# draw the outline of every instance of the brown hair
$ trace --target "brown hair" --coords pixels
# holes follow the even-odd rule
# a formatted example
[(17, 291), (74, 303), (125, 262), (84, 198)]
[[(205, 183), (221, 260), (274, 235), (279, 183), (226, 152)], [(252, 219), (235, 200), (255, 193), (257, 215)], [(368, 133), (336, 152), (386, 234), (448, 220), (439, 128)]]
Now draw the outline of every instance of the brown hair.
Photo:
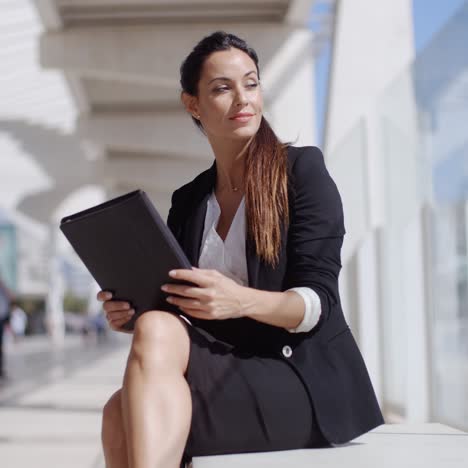
[[(247, 234), (254, 244), (256, 253), (265, 262), (273, 266), (277, 265), (281, 243), (281, 223), (288, 224), (289, 220), (287, 157), (287, 147), (290, 143), (281, 142), (263, 115), (258, 130), (252, 139), (247, 149), (244, 161), (245, 167), (245, 197)], [(198, 84), (205, 59), (213, 52), (235, 48), (240, 49), (251, 57), (256, 66), (258, 78), (260, 79), (257, 54), (245, 41), (234, 35), (221, 31), (216, 31), (199, 42), (183, 62), (180, 68), (180, 80), (182, 91), (194, 96), (198, 96)], [(192, 116), (192, 120), (203, 133), (203, 127), (199, 120)]]

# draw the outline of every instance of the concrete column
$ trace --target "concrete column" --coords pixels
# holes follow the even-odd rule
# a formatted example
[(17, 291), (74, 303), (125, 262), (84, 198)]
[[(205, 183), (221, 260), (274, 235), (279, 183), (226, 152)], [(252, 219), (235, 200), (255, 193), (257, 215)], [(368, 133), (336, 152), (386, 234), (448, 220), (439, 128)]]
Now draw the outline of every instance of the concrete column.
[(357, 319), (359, 342), (359, 346), (365, 360), (367, 368), (380, 404), (382, 405), (383, 393), (382, 383), (381, 350), (379, 297), (379, 282), (381, 281), (377, 262), (377, 246), (374, 232), (370, 232), (359, 246), (356, 257), (357, 268), (356, 269), (356, 281), (358, 285), (356, 291), (358, 310), (358, 321)]
[[(404, 303), (406, 292), (400, 291), (401, 297), (393, 297), (398, 284), (408, 281), (408, 293), (414, 289), (416, 296), (410, 300), (418, 315), (421, 307), (420, 283), (414, 276), (417, 270), (422, 274), (420, 258), (416, 252), (409, 252), (407, 271), (412, 273), (408, 276), (395, 266), (401, 264), (398, 249), (394, 238), (384, 240), (383, 247), (379, 244), (376, 230), (388, 223), (386, 200), (388, 186), (384, 169), (387, 157), (392, 159), (396, 148), (404, 139), (399, 139), (389, 150), (381, 126), (383, 118), (382, 108), (392, 111), (398, 108), (397, 115), (404, 114), (405, 119), (402, 127), (410, 133), (414, 127), (414, 110), (410, 83), (405, 83), (398, 89), (395, 104), (381, 102), (381, 97), (389, 85), (411, 62), (414, 56), (411, 0), (398, 0), (390, 2), (376, 2), (372, 0), (357, 0), (352, 2), (342, 1), (338, 4), (333, 48), (324, 150), (332, 155), (331, 165), (338, 176), (337, 182), (340, 187), (350, 236), (346, 251), (346, 259), (355, 259), (356, 291), (357, 300), (351, 313), (362, 353), (379, 399), (384, 403), (382, 329), (386, 323), (392, 325), (390, 340), (397, 333), (412, 335), (405, 322), (399, 328), (391, 319), (381, 323), (381, 313), (392, 311), (395, 304), (412, 314)], [(398, 217), (399, 226), (404, 226), (408, 212), (416, 213), (417, 199), (412, 197), (409, 203), (402, 193), (390, 206), (398, 213), (401, 201), (404, 215)], [(383, 271), (379, 264), (382, 251), (393, 274), (404, 275), (404, 280), (391, 283), (391, 297), (387, 294), (390, 283), (385, 284), (384, 278), (387, 271)], [(408, 375), (394, 376), (392, 372), (403, 372), (404, 366), (393, 366), (389, 368), (392, 385), (403, 385)], [(399, 389), (392, 386), (392, 394), (405, 404), (412, 405), (406, 390), (413, 382), (408, 381), (401, 399)], [(417, 175), (408, 149), (405, 156), (410, 158), (408, 175), (404, 178), (405, 184)], [(385, 341), (391, 351), (386, 355), (396, 356), (395, 343)], [(415, 417), (424, 411), (415, 407), (409, 412)], [(392, 236), (401, 234), (399, 228), (392, 230)], [(423, 358), (418, 350), (417, 358), (421, 364)], [(382, 308), (382, 299), (391, 301)], [(412, 248), (418, 250), (413, 236)], [(413, 342), (410, 346), (415, 346), (420, 350), (420, 346)], [(417, 364), (409, 361), (409, 367)], [(417, 391), (422, 391), (418, 384)]]
[(50, 240), (49, 244), (48, 267), (48, 290), (46, 298), (46, 325), (49, 336), (53, 345), (59, 347), (63, 346), (65, 335), (65, 326), (63, 306), (63, 300), (65, 291), (65, 287), (58, 250), (58, 239), (59, 231), (57, 222), (51, 222), (49, 230), (49, 234)]
[(427, 342), (427, 322), (428, 318), (426, 312), (427, 306), (425, 298), (424, 245), (423, 239), (424, 233), (424, 222), (421, 209), (420, 215), (412, 220), (404, 231), (404, 240), (401, 247), (402, 269), (401, 273), (404, 277), (403, 283), (405, 288), (402, 295), (402, 306), (406, 310), (407, 344), (406, 414), (406, 421), (411, 422), (428, 422), (430, 414), (430, 396), (429, 365)]

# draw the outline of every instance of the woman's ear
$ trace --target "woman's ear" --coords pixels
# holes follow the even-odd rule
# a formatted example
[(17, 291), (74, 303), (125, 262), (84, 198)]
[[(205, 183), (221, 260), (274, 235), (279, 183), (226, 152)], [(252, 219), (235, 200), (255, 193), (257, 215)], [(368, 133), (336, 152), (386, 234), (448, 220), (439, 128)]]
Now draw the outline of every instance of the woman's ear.
[(192, 116), (196, 116), (199, 115), (197, 99), (196, 96), (193, 96), (183, 91), (181, 93), (181, 101), (182, 101), (187, 112), (191, 114)]

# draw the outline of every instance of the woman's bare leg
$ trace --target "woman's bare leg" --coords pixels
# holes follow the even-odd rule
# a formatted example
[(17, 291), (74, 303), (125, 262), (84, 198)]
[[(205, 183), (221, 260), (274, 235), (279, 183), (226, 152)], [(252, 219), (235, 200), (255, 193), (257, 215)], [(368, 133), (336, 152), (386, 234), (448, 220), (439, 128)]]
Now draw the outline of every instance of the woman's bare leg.
[(190, 341), (185, 322), (174, 314), (162, 311), (151, 311), (144, 314), (136, 321), (132, 344), (125, 373), (121, 397), (123, 419), (127, 443), (129, 468), (179, 468), (190, 428), (192, 412), (192, 405), (190, 389), (184, 376), (187, 368), (190, 350)]
[(121, 405), (121, 390), (117, 390), (112, 396), (103, 408), (102, 429), (101, 435), (106, 468), (128, 468), (128, 460), (126, 440), (123, 423)]

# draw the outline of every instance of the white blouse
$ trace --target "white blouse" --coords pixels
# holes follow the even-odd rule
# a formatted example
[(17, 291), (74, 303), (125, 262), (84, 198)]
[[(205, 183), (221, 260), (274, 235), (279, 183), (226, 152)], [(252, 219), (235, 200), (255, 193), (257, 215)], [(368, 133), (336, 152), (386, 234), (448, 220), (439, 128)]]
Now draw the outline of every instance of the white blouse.
[[(245, 196), (243, 196), (232, 222), (224, 242), (218, 234), (216, 230), (221, 211), (213, 189), (208, 201), (199, 260), (199, 268), (208, 269), (215, 269), (243, 286), (248, 286), (248, 276), (245, 246), (246, 227), (245, 212)], [(305, 306), (303, 321), (295, 328), (286, 330), (293, 333), (310, 331), (318, 322), (321, 312), (321, 305), (320, 298), (314, 290), (308, 287), (295, 287), (287, 290), (296, 292), (303, 298)]]

